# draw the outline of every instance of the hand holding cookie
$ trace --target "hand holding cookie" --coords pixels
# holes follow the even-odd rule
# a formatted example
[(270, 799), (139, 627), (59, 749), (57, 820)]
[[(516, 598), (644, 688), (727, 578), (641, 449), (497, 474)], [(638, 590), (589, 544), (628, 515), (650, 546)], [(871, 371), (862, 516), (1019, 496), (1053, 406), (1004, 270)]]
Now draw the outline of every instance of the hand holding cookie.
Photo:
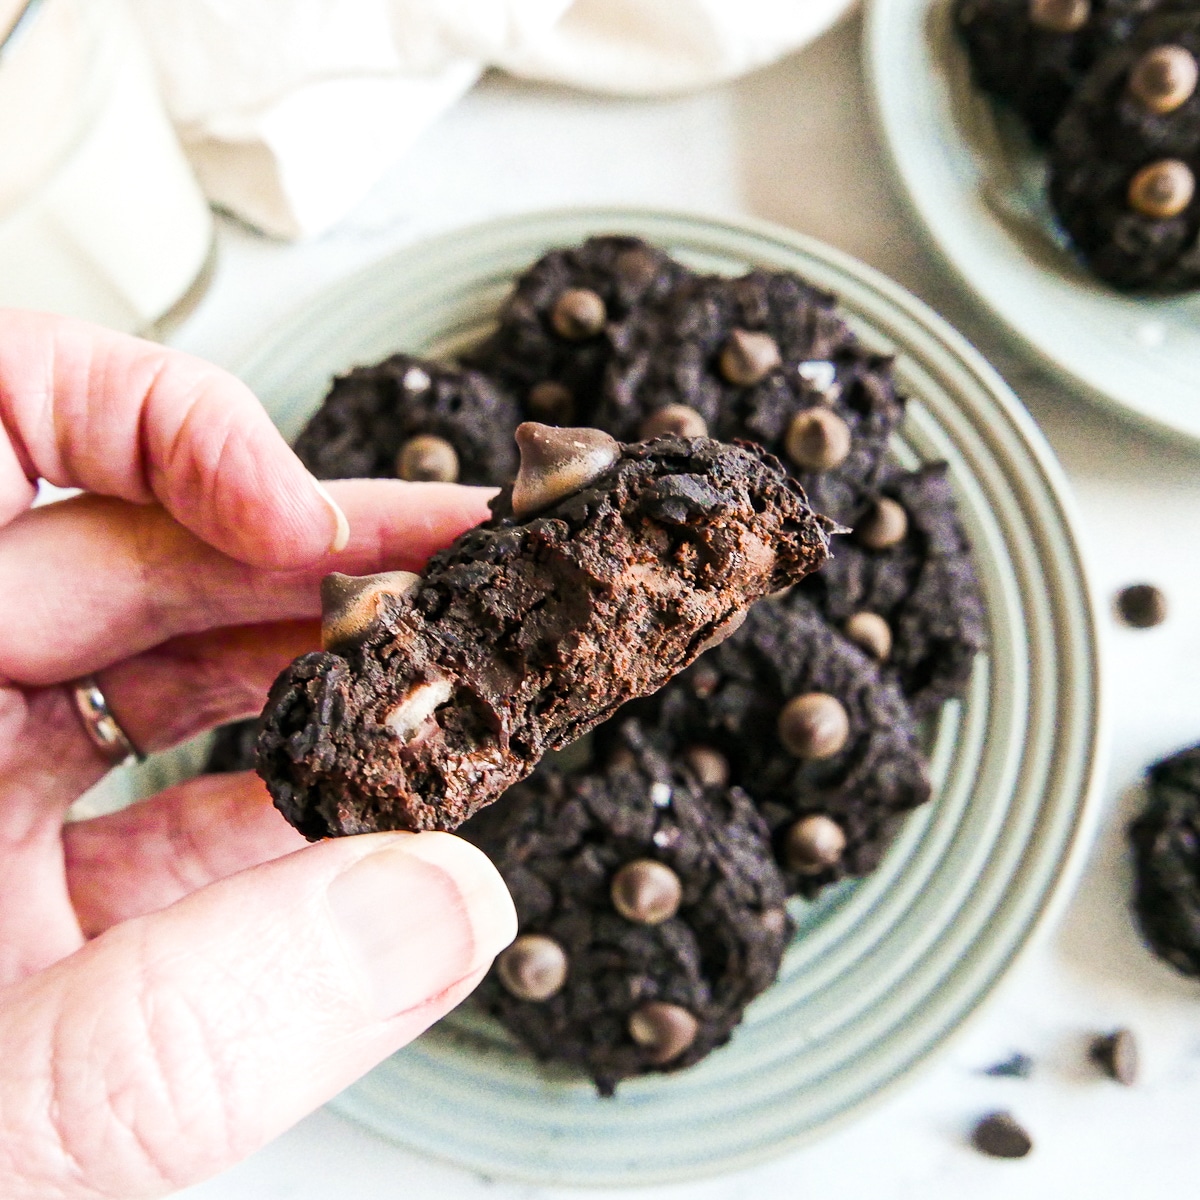
[[(484, 493), (443, 485), (371, 480), (320, 488), (281, 439), (251, 393), (233, 377), (184, 355), (75, 322), (8, 311), (0, 314), (0, 818), (0, 1105), (7, 1117), (0, 1195), (161, 1195), (205, 1177), (250, 1153), (436, 1020), (470, 991), (515, 930), (512, 905), (496, 872), (478, 851), (447, 835), (379, 835), (306, 848), (249, 773), (193, 780), (116, 815), (63, 825), (68, 807), (130, 749), (155, 750), (258, 707), (267, 682), (289, 658), (317, 643), (318, 580), (335, 567), (357, 573), (411, 568), (485, 514)], [(31, 510), (39, 478), (90, 493)], [(371, 921), (377, 911), (420, 913), (404, 925)]]

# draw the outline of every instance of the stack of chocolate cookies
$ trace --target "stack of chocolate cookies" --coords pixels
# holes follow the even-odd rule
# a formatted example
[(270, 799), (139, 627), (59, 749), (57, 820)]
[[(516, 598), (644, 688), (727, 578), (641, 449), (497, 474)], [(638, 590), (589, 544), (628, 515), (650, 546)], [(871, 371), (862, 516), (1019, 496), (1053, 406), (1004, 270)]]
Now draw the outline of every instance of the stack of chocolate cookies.
[[(805, 575), (827, 552), (817, 546), (771, 578), (797, 580), (689, 643), (703, 654), (657, 692), (631, 701), (569, 754), (553, 756), (460, 830), (492, 855), (514, 894), (522, 931), (479, 990), (483, 1002), (535, 1055), (580, 1066), (607, 1095), (623, 1077), (687, 1066), (727, 1039), (749, 1001), (775, 978), (791, 929), (783, 901), (873, 870), (906, 814), (929, 798), (920, 722), (963, 691), (987, 635), (986, 615), (943, 463), (903, 471), (886, 454), (905, 412), (888, 357), (866, 348), (837, 313), (836, 299), (789, 273), (755, 270), (737, 279), (695, 274), (662, 251), (632, 237), (607, 236), (546, 254), (518, 280), (491, 335), (455, 366), (399, 355), (339, 379), (295, 447), (321, 477), (373, 475), (493, 484), (505, 488), (495, 505), (498, 538), (521, 505), (513, 434), (525, 420), (521, 471), (528, 469), (530, 428), (544, 440), (625, 442), (619, 463), (662, 461), (665, 477), (629, 509), (621, 467), (552, 515), (567, 530), (609, 505), (616, 521), (652, 523), (640, 542), (685, 559), (671, 530), (728, 521), (714, 505), (733, 451), (751, 456), (738, 471), (785, 471), (819, 514), (833, 554), (822, 570)], [(357, 802), (342, 805), (328, 790), (311, 804), (295, 781), (303, 771), (292, 716), (281, 722), (276, 695), (259, 738), (260, 766), (290, 819), (315, 836), (371, 828)], [(245, 768), (250, 741), (244, 725), (219, 733), (210, 768)], [(426, 573), (439, 578), (475, 551), (462, 539)], [(750, 507), (779, 508), (778, 487), (766, 477), (749, 492)], [(644, 570), (631, 550), (618, 573), (622, 580)], [(721, 570), (744, 572), (751, 565), (745, 552)], [(657, 665), (670, 677), (695, 655)]]
[(1036, 141), (1049, 147), (1048, 195), (1058, 220), (1083, 263), (1100, 278), (1122, 290), (1175, 293), (1200, 287), (1200, 202), (1196, 182), (1200, 166), (1200, 4), (1195, 0), (956, 0), (955, 17), (977, 84), (1017, 112)]

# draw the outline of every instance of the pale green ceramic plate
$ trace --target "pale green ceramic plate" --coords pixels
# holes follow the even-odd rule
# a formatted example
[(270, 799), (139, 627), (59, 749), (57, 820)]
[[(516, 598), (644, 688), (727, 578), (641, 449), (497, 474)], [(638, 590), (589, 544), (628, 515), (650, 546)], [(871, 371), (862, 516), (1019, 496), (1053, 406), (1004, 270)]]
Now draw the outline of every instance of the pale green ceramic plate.
[[(963, 339), (901, 289), (845, 256), (783, 230), (643, 212), (603, 211), (531, 216), (470, 229), (402, 252), (332, 289), (280, 324), (242, 371), (289, 436), (298, 431), (334, 373), (400, 349), (441, 355), (480, 335), (515, 275), (545, 249), (604, 231), (641, 233), (697, 267), (737, 273), (752, 265), (792, 269), (839, 294), (845, 314), (870, 344), (898, 352), (897, 373), (912, 402), (895, 454), (904, 461), (947, 458), (975, 552), (991, 619), (992, 652), (979, 661), (966, 702), (949, 706), (932, 738), (936, 800), (912, 818), (877, 874), (796, 909), (799, 928), (778, 983), (756, 1002), (730, 1044), (690, 1071), (623, 1084), (615, 1100), (601, 1100), (578, 1078), (540, 1069), (485, 1019), (464, 1008), (339, 1097), (334, 1107), (387, 1137), (486, 1174), (543, 1183), (638, 1184), (725, 1171), (812, 1137), (886, 1092), (931, 1054), (986, 996), (1066, 889), (1087, 837), (1099, 739), (1096, 634), (1059, 470), (1024, 409)], [(194, 767), (196, 747), (146, 766), (126, 787), (142, 792)]]
[(1169, 299), (1134, 298), (1115, 292), (1085, 273), (1068, 252), (1044, 197), (1044, 163), (1015, 121), (971, 85), (966, 57), (952, 29), (952, 0), (872, 0), (866, 24), (865, 58), (878, 121), (900, 179), (918, 217), (941, 252), (981, 300), (1033, 351), (1081, 387), (1080, 391), (1113, 404), (1124, 414), (1200, 439), (1200, 292)]

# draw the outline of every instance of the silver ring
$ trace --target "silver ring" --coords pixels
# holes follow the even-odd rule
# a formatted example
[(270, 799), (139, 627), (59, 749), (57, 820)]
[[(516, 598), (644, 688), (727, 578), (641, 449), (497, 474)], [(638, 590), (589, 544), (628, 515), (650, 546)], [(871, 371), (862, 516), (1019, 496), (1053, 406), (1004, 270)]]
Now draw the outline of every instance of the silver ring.
[(144, 756), (139, 753), (112, 713), (105, 697), (93, 676), (86, 676), (68, 685), (75, 705), (89, 739), (114, 766), (121, 766), (142, 760)]

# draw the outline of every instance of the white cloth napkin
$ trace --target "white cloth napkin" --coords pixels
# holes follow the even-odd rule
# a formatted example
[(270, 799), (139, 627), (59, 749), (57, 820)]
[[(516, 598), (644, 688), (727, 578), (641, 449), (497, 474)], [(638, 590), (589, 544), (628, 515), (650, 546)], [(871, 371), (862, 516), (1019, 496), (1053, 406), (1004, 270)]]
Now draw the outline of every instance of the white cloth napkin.
[(764, 65), (812, 39), (833, 23), (853, 0), (131, 0), (155, 59), (168, 108), (208, 197), (275, 236), (300, 237), (319, 233), (342, 218), (413, 141), (470, 87), (486, 67), (494, 65), (523, 76), (612, 93), (651, 95), (696, 88)]

